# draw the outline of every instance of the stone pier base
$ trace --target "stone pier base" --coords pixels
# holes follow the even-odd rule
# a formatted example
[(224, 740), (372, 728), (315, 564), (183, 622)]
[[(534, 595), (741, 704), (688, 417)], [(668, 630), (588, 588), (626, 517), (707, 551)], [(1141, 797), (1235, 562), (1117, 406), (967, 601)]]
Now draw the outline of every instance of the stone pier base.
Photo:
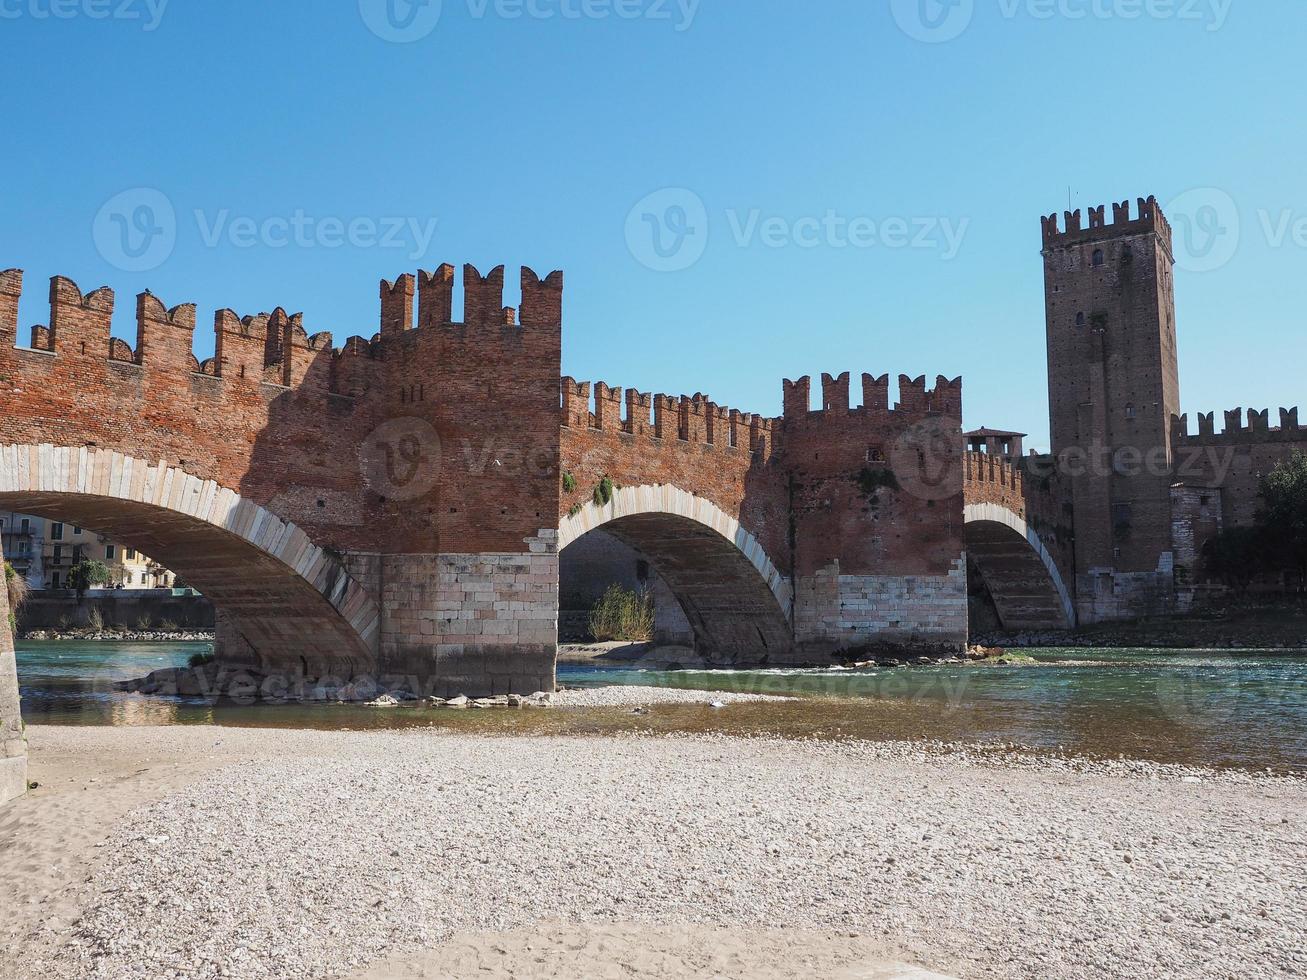
[(554, 690), (557, 648), (559, 571), (556, 530), (545, 530), (527, 543), (530, 550), (522, 553), (385, 556), (381, 588), (382, 607), (381, 658), (384, 674), (417, 678), (423, 693), (440, 697), (524, 694)]
[(12, 631), (9, 627), (9, 607), (7, 589), (0, 574), (0, 805), (21, 795), (27, 791), (27, 751), (20, 711), (18, 681)]
[(967, 584), (965, 558), (959, 558), (947, 575), (843, 575), (837, 563), (799, 580), (796, 590), (795, 630), (797, 656), (808, 657), (864, 653), (939, 655), (961, 653), (966, 647), (968, 632)]

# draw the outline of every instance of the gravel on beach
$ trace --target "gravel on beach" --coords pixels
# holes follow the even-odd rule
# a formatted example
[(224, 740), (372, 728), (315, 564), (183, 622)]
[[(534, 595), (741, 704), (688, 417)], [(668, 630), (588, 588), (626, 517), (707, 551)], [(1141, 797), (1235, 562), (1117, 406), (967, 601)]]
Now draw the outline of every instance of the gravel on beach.
[(570, 688), (556, 692), (551, 696), (550, 705), (557, 707), (633, 707), (668, 704), (728, 705), (769, 701), (793, 700), (787, 697), (747, 693), (706, 691), (687, 689), (633, 686), (609, 686), (600, 688)]
[(527, 929), (543, 922), (624, 926), (831, 930), (832, 936), (859, 936), (927, 969), (964, 977), (1279, 977), (1307, 972), (1307, 785), (1303, 780), (1138, 763), (1049, 758), (975, 747), (912, 743), (832, 743), (718, 736), (520, 738), (409, 732), (358, 733), (181, 727), (31, 730), (36, 755), (123, 753), (216, 759), (221, 766), (103, 829), (103, 863), (76, 896), (80, 914), (62, 936), (31, 943), (18, 977), (348, 977), (390, 957), (419, 953), (460, 933)]

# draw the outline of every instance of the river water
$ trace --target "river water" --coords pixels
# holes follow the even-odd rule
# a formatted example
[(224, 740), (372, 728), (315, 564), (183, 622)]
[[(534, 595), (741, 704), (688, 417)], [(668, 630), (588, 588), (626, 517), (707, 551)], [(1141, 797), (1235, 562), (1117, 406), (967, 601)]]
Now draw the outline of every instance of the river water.
[(196, 700), (159, 698), (115, 691), (112, 683), (184, 663), (192, 654), (208, 652), (208, 644), (21, 642), (17, 648), (24, 718), (30, 724), (133, 725), (200, 724), (267, 727), (349, 728), (432, 727), (459, 731), (556, 734), (634, 731), (718, 731), (742, 734), (776, 733), (796, 737), (894, 739), (930, 738), (1013, 744), (1095, 757), (1127, 757), (1228, 767), (1307, 771), (1307, 651), (1032, 650), (1035, 666), (943, 666), (911, 669), (831, 670), (654, 671), (561, 665), (558, 681), (570, 687), (629, 684), (797, 695), (795, 702), (734, 705), (725, 710), (694, 706), (658, 706), (645, 716), (623, 709), (468, 711), (328, 705), (215, 705)]

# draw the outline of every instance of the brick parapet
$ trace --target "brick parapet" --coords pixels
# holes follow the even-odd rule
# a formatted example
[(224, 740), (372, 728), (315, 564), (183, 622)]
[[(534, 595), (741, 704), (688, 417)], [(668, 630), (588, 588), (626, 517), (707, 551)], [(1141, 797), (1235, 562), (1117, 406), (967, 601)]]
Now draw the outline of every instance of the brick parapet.
[(1045, 249), (1071, 247), (1128, 236), (1157, 233), (1169, 253), (1172, 248), (1172, 232), (1171, 227), (1155, 197), (1138, 198), (1133, 217), (1129, 200), (1112, 204), (1112, 221), (1107, 222), (1106, 204), (1089, 208), (1086, 225), (1080, 209), (1063, 212), (1061, 225), (1057, 212), (1041, 218), (1042, 239)]
[(1190, 433), (1190, 423), (1188, 414), (1173, 416), (1171, 431), (1173, 447), (1186, 447), (1216, 445), (1246, 445), (1264, 443), (1307, 442), (1307, 429), (1300, 427), (1298, 407), (1278, 409), (1279, 426), (1270, 426), (1271, 414), (1269, 409), (1258, 410), (1237, 408), (1223, 412), (1224, 428), (1218, 432), (1216, 428), (1216, 412), (1200, 413), (1197, 417), (1198, 433)]

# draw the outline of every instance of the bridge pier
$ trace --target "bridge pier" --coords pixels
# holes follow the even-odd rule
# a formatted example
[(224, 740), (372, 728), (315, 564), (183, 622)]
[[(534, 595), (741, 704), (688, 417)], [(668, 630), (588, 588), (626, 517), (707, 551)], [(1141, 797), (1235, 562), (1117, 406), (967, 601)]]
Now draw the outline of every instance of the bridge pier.
[(23, 794), (27, 791), (27, 747), (20, 713), (19, 692), (13, 634), (9, 627), (10, 609), (6, 587), (0, 586), (0, 805)]
[(380, 592), (382, 611), (380, 658), (385, 675), (406, 678), (423, 693), (440, 697), (528, 694), (553, 690), (557, 648), (559, 576), (557, 530), (545, 529), (528, 542), (529, 551), (518, 553), (401, 555), (383, 556)]

